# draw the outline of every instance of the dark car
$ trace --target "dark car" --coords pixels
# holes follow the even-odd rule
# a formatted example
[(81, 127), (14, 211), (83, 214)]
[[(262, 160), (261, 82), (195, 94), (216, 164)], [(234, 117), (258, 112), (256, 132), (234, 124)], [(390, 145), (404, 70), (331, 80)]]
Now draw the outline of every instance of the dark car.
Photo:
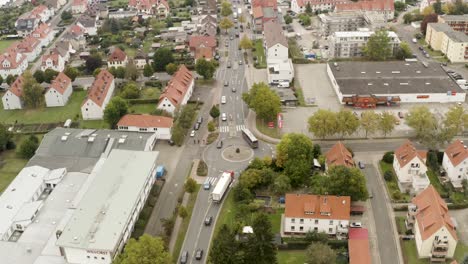
[(223, 141), (221, 140), (219, 140), (216, 146), (219, 150), (220, 149), (223, 147)]
[(197, 260), (201, 260), (203, 256), (203, 251), (202, 249), (198, 249), (195, 254), (195, 259)]
[(199, 117), (197, 121), (197, 123), (201, 124), (203, 121), (203, 117)]
[(199, 130), (200, 126), (200, 123), (196, 122), (198, 123), (195, 123), (194, 128), (194, 130)]
[(213, 217), (211, 216), (207, 217), (206, 217), (204, 222), (205, 226), (210, 226), (212, 222)]

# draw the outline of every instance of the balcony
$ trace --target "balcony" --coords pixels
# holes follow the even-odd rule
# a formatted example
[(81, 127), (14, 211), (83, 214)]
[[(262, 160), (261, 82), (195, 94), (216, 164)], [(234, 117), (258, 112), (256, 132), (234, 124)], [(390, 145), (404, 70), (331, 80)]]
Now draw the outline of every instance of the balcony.
[(430, 259), (431, 263), (439, 262), (441, 263), (445, 263), (446, 260), (444, 255), (444, 257), (438, 257), (433, 255)]
[(348, 231), (348, 226), (340, 225), (339, 224), (336, 228), (337, 235), (338, 234), (348, 234), (349, 230)]

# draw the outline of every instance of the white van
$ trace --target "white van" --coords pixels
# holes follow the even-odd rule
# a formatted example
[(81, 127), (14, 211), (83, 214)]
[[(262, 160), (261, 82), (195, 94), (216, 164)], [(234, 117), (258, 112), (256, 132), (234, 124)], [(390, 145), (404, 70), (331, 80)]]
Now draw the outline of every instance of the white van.
[(289, 82), (279, 82), (278, 84), (278, 88), (289, 88), (290, 84)]
[(222, 96), (221, 99), (221, 104), (225, 104), (226, 102), (226, 96)]

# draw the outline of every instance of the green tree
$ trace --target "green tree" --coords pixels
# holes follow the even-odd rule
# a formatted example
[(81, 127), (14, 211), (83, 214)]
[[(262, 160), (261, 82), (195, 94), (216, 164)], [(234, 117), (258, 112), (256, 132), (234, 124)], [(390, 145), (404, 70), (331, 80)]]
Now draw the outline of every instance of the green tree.
[(311, 20), (310, 16), (309, 16), (305, 14), (301, 14), (300, 16), (299, 14), (299, 19), (301, 22), (303, 26), (310, 26), (311, 24)]
[(242, 96), (243, 99), (250, 108), (255, 111), (258, 117), (264, 120), (271, 121), (276, 119), (277, 115), (281, 109), (281, 102), (279, 96), (273, 91), (269, 88), (267, 84), (262, 82), (260, 83), (254, 83), (252, 87), (248, 93), (244, 93)]
[(310, 174), (311, 169), (313, 162), (313, 144), (309, 137), (302, 134), (291, 133), (283, 136), (276, 148), (277, 152), (276, 165), (281, 168), (284, 168), (284, 174), (288, 176), (291, 180), (291, 185), (294, 187), (298, 187), (305, 183)]
[(379, 131), (380, 131), (384, 134), (384, 138), (385, 137), (394, 130), (396, 124), (396, 120), (394, 115), (386, 111), (385, 110), (379, 120)]
[(228, 18), (226, 17), (222, 19), (219, 23), (219, 27), (224, 30), (225, 30), (226, 34), (228, 32), (226, 31), (234, 26), (233, 22)]
[(149, 63), (145, 65), (143, 71), (143, 75), (146, 77), (151, 77), (153, 74), (154, 73), (153, 70), (152, 66)]
[(248, 38), (247, 34), (244, 34), (240, 42), (239, 47), (244, 50), (244, 51), (248, 49), (252, 49), (253, 48), (253, 44), (251, 40)]
[(235, 237), (235, 233), (224, 223), (217, 234), (214, 238), (212, 242), (212, 247), (209, 253), (209, 262), (216, 264), (236, 264), (243, 263), (243, 253), (240, 249), (239, 244)]
[(366, 44), (363, 49), (363, 53), (371, 60), (379, 61), (383, 61), (389, 59), (392, 54), (392, 48), (390, 44), (390, 39), (388, 35), (388, 30), (378, 30), (371, 36), (369, 38)]
[(241, 175), (239, 179), (239, 183), (244, 187), (251, 190), (253, 189), (262, 183), (262, 179), (261, 177), (260, 170), (256, 169), (246, 169)]
[(155, 71), (159, 71), (160, 72), (165, 70), (167, 65), (170, 63), (174, 62), (174, 59), (172, 51), (168, 48), (161, 48), (157, 50), (156, 51), (153, 58), (154, 62), (154, 63), (153, 67)]
[(220, 112), (219, 108), (215, 105), (213, 105), (210, 111), (210, 116), (214, 119), (218, 118), (220, 116)]
[(3, 84), (4, 80), (2, 76), (0, 74), (0, 85)]
[(277, 194), (280, 195), (284, 194), (288, 192), (292, 189), (291, 185), (291, 181), (289, 177), (283, 174), (282, 174), (277, 177), (274, 180), (272, 187), (273, 191)]
[(448, 134), (448, 139), (450, 140), (458, 134), (462, 132), (464, 130), (468, 128), (468, 114), (462, 106), (454, 106), (449, 109), (449, 110), (445, 115), (445, 117), (443, 121), (443, 124)]
[(432, 5), (435, 13), (439, 15), (442, 15), (443, 13), (442, 8), (442, 4), (440, 0), (438, 0)]
[(403, 2), (394, 2), (394, 6), (395, 10), (400, 12), (403, 11), (404, 11), (404, 10), (406, 6), (407, 5)]
[(183, 143), (183, 141), (185, 137), (185, 133), (184, 129), (180, 126), (179, 125), (175, 125), (173, 128), (171, 139), (171, 140), (175, 141), (173, 142), (179, 146), (181, 146)]
[(186, 208), (187, 207), (181, 206), (179, 206), (178, 209), (178, 215), (182, 218), (186, 218), (188, 216), (188, 212)]
[(212, 78), (216, 69), (216, 68), (213, 62), (209, 61), (208, 62), (205, 58), (201, 58), (196, 61), (195, 68), (196, 72), (200, 75), (206, 80), (208, 80)]
[(225, 17), (230, 16), (233, 12), (231, 3), (227, 1), (223, 1), (221, 4), (221, 15)]
[(125, 75), (124, 73), (125, 78), (129, 80), (136, 81), (136, 80), (139, 76), (139, 74), (138, 70), (136, 66), (133, 62), (129, 62), (125, 68)]
[(406, 119), (407, 125), (414, 129), (418, 138), (422, 137), (429, 131), (433, 131), (437, 125), (437, 121), (433, 114), (430, 111), (428, 107), (424, 106), (417, 106), (412, 108), (409, 112), (409, 114)]
[(276, 255), (277, 249), (273, 243), (274, 235), (272, 229), (271, 223), (267, 215), (263, 213), (259, 213), (261, 214), (257, 214), (252, 223), (253, 235), (248, 236), (246, 244), (249, 245), (245, 249), (245, 259), (247, 263), (268, 264), (273, 264), (277, 263), (277, 259)]
[(85, 67), (88, 73), (93, 73), (94, 71), (102, 66), (102, 60), (101, 56), (97, 53), (93, 54), (85, 60)]
[(308, 120), (309, 130), (312, 133), (317, 137), (324, 139), (326, 136), (330, 136), (336, 134), (338, 125), (337, 120), (337, 114), (329, 110), (320, 109), (312, 115)]
[(406, 42), (402, 42), (401, 41), (400, 46), (396, 54), (396, 58), (402, 60), (406, 59), (407, 58), (411, 58), (413, 53), (408, 43)]
[(335, 251), (328, 245), (324, 243), (320, 242), (312, 242), (307, 249), (306, 254), (306, 260), (308, 264), (335, 264), (337, 255)]
[(171, 63), (167, 64), (165, 68), (166, 72), (170, 75), (172, 75), (177, 71), (178, 67), (178, 65), (174, 63)]
[(336, 114), (337, 124), (337, 131), (342, 137), (353, 134), (358, 129), (359, 125), (359, 120), (351, 111), (342, 109)]
[(184, 188), (185, 192), (190, 193), (196, 192), (195, 191), (197, 186), (197, 182), (192, 178), (188, 178), (185, 183), (184, 186)]
[(125, 78), (126, 70), (126, 68), (119, 66), (121, 67), (111, 67), (109, 70), (110, 73), (116, 78), (122, 79)]
[(18, 151), (19, 156), (25, 159), (29, 159), (33, 157), (36, 151), (39, 146), (39, 139), (34, 135), (30, 135), (27, 139), (22, 142), (19, 148), (19, 153)]
[(289, 15), (288, 14), (284, 16), (285, 23), (287, 24), (291, 24), (293, 22), (293, 18)]
[(421, 31), (424, 35), (426, 34), (427, 26), (428, 23), (436, 23), (438, 20), (438, 15), (435, 13), (432, 13), (425, 15), (421, 24), (420, 29), (421, 27)]
[(60, 73), (52, 69), (46, 69), (44, 72), (44, 81), (48, 83), (51, 83), (56, 77), (56, 76)]
[(12, 137), (12, 134), (8, 131), (7, 127), (1, 123), (0, 124), (0, 152), (6, 149), (7, 147), (8, 141), (9, 143)]
[(125, 99), (136, 99), (140, 97), (140, 90), (135, 83), (127, 83), (122, 90), (122, 91), (120, 94), (121, 97)]
[(305, 240), (311, 242), (316, 242), (327, 243), (328, 241), (328, 234), (324, 232), (309, 231), (306, 235)]
[(238, 184), (234, 186), (232, 190), (233, 194), (234, 200), (239, 203), (245, 203), (247, 204), (251, 202), (254, 197), (254, 196), (250, 190), (246, 187), (245, 188), (242, 184)]
[(307, 2), (306, 6), (305, 13), (309, 15), (312, 15), (313, 12), (311, 7), (310, 2)]
[(61, 20), (69, 20), (73, 18), (72, 13), (71, 11), (63, 11), (61, 15)]
[(37, 82), (28, 70), (22, 75), (23, 81), (23, 93), (22, 98), (24, 103), (26, 107), (31, 108), (37, 108), (43, 105), (44, 103), (43, 89), (41, 85), (37, 83)]
[(242, 13), (239, 17), (239, 22), (242, 24), (244, 24), (246, 21), (245, 17)]
[(36, 71), (33, 75), (34, 79), (40, 84), (44, 82), (45, 80), (44, 72), (41, 70), (36, 70)]
[(10, 74), (9, 74), (6, 79), (6, 83), (9, 85), (11, 85), (16, 79), (16, 77)]
[(71, 80), (72, 81), (73, 81), (77, 78), (76, 77), (80, 76), (80, 71), (77, 69), (73, 67), (69, 66), (67, 66), (64, 71), (64, 74), (68, 76)]
[(356, 201), (360, 200), (363, 201), (367, 199), (368, 195), (366, 184), (366, 180), (364, 176), (361, 171), (357, 168), (350, 168), (343, 166), (333, 166), (328, 169), (329, 181), (329, 185), (328, 190), (330, 194), (344, 196), (350, 196), (352, 201)]
[(367, 139), (368, 133), (372, 134), (377, 131), (379, 124), (379, 120), (380, 116), (373, 111), (364, 111), (361, 118), (360, 123), (361, 128), (365, 131), (365, 136)]
[(122, 117), (128, 113), (128, 105), (126, 101), (120, 97), (116, 96), (116, 97), (112, 98), (106, 107), (104, 111), (104, 120), (109, 124), (111, 128), (115, 128), (115, 127), (120, 119)]
[(171, 255), (166, 249), (162, 238), (158, 237), (153, 237), (149, 235), (145, 234), (137, 239), (132, 238), (128, 241), (122, 254), (121, 254), (112, 262), (115, 264), (171, 264), (172, 262)]
[(408, 24), (412, 22), (413, 20), (413, 15), (410, 13), (406, 13), (405, 15), (404, 13), (403, 19), (405, 24)]

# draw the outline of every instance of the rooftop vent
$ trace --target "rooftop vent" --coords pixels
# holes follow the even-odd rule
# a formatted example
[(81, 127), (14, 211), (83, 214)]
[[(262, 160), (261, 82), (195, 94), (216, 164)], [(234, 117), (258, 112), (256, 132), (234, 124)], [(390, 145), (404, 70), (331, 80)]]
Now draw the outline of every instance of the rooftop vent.
[(89, 137), (88, 140), (89, 143), (93, 143), (95, 141), (95, 137), (93, 136), (91, 137)]
[(68, 137), (66, 134), (65, 136), (63, 136), (61, 137), (61, 141), (67, 141)]

